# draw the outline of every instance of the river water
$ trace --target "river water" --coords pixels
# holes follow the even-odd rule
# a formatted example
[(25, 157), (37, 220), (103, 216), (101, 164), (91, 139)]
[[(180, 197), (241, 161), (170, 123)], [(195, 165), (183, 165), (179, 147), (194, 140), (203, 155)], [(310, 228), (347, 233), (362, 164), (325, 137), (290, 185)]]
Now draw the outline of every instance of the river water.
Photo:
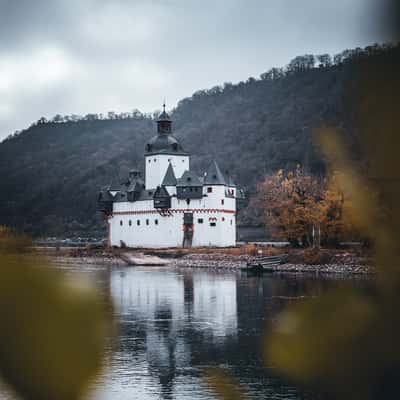
[[(309, 296), (316, 296), (328, 287), (337, 283), (340, 278), (297, 275), (277, 275), (251, 276), (238, 272), (219, 272), (211, 270), (187, 269), (124, 268), (108, 271), (103, 277), (103, 284), (108, 284), (115, 303), (119, 327), (119, 338), (112, 355), (108, 372), (98, 384), (93, 398), (106, 400), (129, 399), (216, 399), (205, 383), (204, 374), (208, 367), (218, 367), (230, 374), (250, 399), (316, 399), (316, 395), (302, 391), (278, 377), (273, 367), (262, 356), (267, 323), (276, 318), (278, 312), (287, 304)], [(353, 280), (356, 286), (364, 283), (359, 280)]]
[[(109, 291), (114, 301), (119, 336), (110, 343), (108, 367), (103, 375), (96, 380), (90, 399), (106, 400), (195, 399), (201, 400), (216, 399), (204, 380), (205, 371), (211, 367), (218, 367), (230, 375), (246, 394), (248, 399), (318, 399), (315, 394), (303, 391), (278, 377), (273, 367), (263, 356), (263, 346), (267, 326), (288, 303), (312, 296), (316, 296), (328, 287), (336, 284), (343, 278), (294, 275), (266, 274), (262, 276), (248, 276), (244, 273), (201, 269), (183, 269), (144, 267), (115, 267), (73, 266), (69, 265), (62, 268), (72, 273), (83, 271), (93, 277), (101, 289)], [(363, 280), (352, 278), (355, 287), (364, 284)]]

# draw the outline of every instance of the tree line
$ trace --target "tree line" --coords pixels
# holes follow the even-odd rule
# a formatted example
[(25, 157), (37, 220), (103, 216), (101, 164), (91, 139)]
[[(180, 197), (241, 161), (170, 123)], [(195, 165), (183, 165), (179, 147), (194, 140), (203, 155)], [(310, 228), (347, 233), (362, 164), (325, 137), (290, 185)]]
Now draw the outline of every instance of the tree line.
[(380, 44), (376, 43), (372, 45), (362, 48), (358, 47), (354, 49), (347, 49), (335, 55), (331, 55), (327, 53), (317, 55), (309, 54), (300, 55), (295, 57), (285, 67), (274, 67), (267, 71), (260, 74), (259, 79), (250, 76), (246, 81), (242, 81), (235, 85), (231, 82), (227, 82), (222, 85), (217, 85), (209, 89), (196, 91), (191, 98), (182, 99), (183, 102), (203, 96), (214, 95), (220, 94), (237, 86), (254, 83), (259, 80), (264, 81), (272, 81), (290, 76), (299, 72), (305, 71), (317, 68), (324, 69), (336, 66), (340, 66), (347, 63), (362, 60), (381, 54), (382, 52), (389, 51), (397, 47), (399, 43), (390, 43)]

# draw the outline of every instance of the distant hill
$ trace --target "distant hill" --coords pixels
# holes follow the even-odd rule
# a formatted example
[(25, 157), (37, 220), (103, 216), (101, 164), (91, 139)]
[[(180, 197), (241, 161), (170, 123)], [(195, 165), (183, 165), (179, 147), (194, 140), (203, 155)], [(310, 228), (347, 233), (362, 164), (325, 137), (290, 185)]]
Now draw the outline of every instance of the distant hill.
[[(313, 173), (324, 174), (324, 163), (311, 141), (314, 127), (325, 125), (338, 127), (351, 138), (352, 130), (350, 99), (360, 66), (372, 60), (377, 63), (400, 59), (400, 46), (375, 46), (364, 49), (347, 50), (333, 58), (327, 55), (314, 56), (308, 55), (297, 57), (284, 69), (276, 68), (261, 75), (259, 79), (252, 78), (237, 84), (226, 83), (222, 86), (196, 92), (192, 97), (183, 99), (172, 113), (174, 133), (180, 140), (185, 150), (192, 153), (192, 168), (200, 174), (214, 157), (223, 170), (229, 170), (236, 183), (244, 187), (251, 196), (257, 182), (263, 175), (281, 168), (290, 168), (299, 163)], [(51, 121), (41, 119), (30, 127), (9, 137), (0, 144), (0, 224), (12, 225), (36, 235), (70, 235), (99, 234), (104, 231), (104, 224), (96, 210), (97, 191), (117, 175), (124, 176), (131, 167), (143, 168), (144, 143), (155, 133), (155, 124), (152, 116), (136, 112), (117, 115), (111, 112), (107, 117), (91, 114), (84, 117), (70, 116), (57, 116)]]

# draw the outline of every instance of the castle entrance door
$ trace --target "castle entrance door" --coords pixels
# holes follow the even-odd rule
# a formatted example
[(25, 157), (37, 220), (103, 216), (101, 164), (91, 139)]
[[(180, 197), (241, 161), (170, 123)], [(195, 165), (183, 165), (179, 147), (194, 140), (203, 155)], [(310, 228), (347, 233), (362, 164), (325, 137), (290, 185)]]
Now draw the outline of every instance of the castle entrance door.
[(193, 246), (192, 245), (194, 231), (193, 220), (193, 213), (184, 213), (183, 230), (183, 245), (181, 245), (185, 248)]

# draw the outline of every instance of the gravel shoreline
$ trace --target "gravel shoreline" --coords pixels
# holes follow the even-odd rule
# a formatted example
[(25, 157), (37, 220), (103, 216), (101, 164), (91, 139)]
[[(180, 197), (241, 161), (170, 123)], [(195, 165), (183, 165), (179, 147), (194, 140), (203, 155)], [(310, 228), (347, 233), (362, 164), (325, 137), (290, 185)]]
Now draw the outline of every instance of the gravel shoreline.
[[(217, 253), (206, 254), (190, 253), (180, 257), (172, 258), (168, 257), (163, 259), (171, 261), (164, 267), (171, 268), (199, 268), (225, 270), (239, 270), (245, 267), (247, 262), (254, 258), (248, 255), (233, 255)], [(375, 274), (375, 268), (362, 264), (358, 258), (353, 257), (341, 258), (334, 263), (322, 264), (309, 264), (289, 262), (272, 267), (270, 272), (286, 273), (300, 273), (353, 274)], [(51, 257), (56, 263), (71, 264), (76, 264), (118, 266), (128, 266), (127, 262), (117, 254), (105, 251), (94, 254), (88, 254), (84, 253), (74, 256), (62, 254)]]
[[(336, 263), (311, 265), (298, 263), (285, 263), (271, 267), (271, 272), (310, 273), (332, 273), (336, 274), (340, 273), (345, 274), (375, 274), (375, 268), (357, 263), (358, 260), (350, 259), (345, 263)], [(246, 255), (233, 256), (225, 255), (199, 254), (190, 254), (174, 260), (170, 265), (181, 268), (187, 267), (192, 268), (230, 269), (235, 270), (246, 267), (246, 263), (253, 258)]]

